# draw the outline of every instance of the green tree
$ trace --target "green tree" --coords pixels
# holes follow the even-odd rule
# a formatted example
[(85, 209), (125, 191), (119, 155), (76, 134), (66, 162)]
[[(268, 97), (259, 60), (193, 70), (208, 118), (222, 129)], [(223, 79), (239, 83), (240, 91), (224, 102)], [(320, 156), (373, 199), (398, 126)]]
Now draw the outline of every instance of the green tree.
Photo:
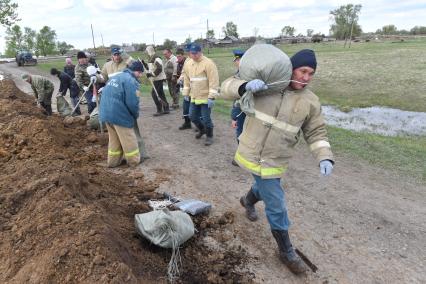
[(167, 49), (172, 49), (176, 47), (177, 46), (177, 42), (169, 39), (165, 39), (163, 44), (163, 48), (165, 49), (169, 48)]
[(56, 44), (55, 42), (56, 38), (56, 32), (49, 27), (48, 26), (44, 26), (39, 32), (36, 37), (36, 45), (37, 49), (42, 55), (46, 56), (49, 54), (53, 54), (55, 50)]
[(312, 29), (307, 29), (306, 35), (309, 37), (313, 37), (312, 36), (314, 32), (314, 30)]
[(417, 35), (426, 34), (426, 27), (424, 26), (417, 26), (413, 27), (410, 31), (410, 34), (415, 35)]
[(284, 36), (294, 36), (296, 29), (294, 27), (288, 26), (286, 26), (281, 29), (281, 35)]
[(20, 20), (17, 15), (16, 10), (18, 8), (18, 4), (15, 3), (11, 3), (11, 0), (0, 0), (0, 24), (6, 27), (8, 27), (12, 25), (16, 22)]
[(24, 33), (23, 38), (25, 49), (27, 49), (29, 51), (34, 51), (36, 47), (36, 31), (28, 27), (25, 27), (24, 29)]
[(70, 49), (74, 48), (74, 46), (65, 42), (65, 41), (60, 42), (59, 40), (57, 43), (57, 49), (61, 55), (63, 55), (67, 53)]
[(237, 30), (237, 25), (235, 24), (231, 21), (226, 23), (225, 27), (222, 28), (223, 33), (224, 31), (225, 36), (233, 36), (237, 38), (239, 37)]
[(6, 38), (6, 48), (5, 52), (6, 56), (10, 57), (14, 57), (15, 56), (17, 51), (23, 49), (24, 41), (23, 34), (21, 29), (19, 25), (15, 25), (6, 29), (6, 35), (5, 40)]
[(206, 34), (206, 38), (209, 39), (211, 39), (215, 37), (215, 35), (214, 30), (208, 30)]
[(358, 4), (359, 5), (347, 4), (348, 5), (343, 5), (329, 13), (333, 16), (334, 23), (331, 25), (330, 32), (336, 39), (345, 39), (345, 41), (352, 36), (358, 36), (361, 34), (362, 30), (358, 23), (359, 16), (362, 5)]
[(398, 33), (397, 29), (395, 25), (387, 25), (382, 27), (382, 33), (385, 35), (394, 35)]

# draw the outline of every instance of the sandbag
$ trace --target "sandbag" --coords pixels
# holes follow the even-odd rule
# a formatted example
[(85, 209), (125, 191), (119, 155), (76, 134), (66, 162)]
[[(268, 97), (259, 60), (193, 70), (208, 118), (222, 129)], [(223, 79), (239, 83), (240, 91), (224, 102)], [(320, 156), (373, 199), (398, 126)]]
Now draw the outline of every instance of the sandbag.
[[(255, 94), (258, 95), (265, 95), (277, 93), (283, 90), (289, 85), (292, 74), (292, 65), (289, 57), (281, 50), (269, 44), (257, 44), (248, 49), (240, 60), (239, 71), (239, 76), (242, 80), (249, 81), (255, 79), (259, 79), (265, 82), (268, 86), (267, 90)], [(254, 113), (254, 104), (253, 93), (247, 91), (239, 101), (242, 110), (250, 115)]]
[(180, 211), (171, 211), (164, 209), (141, 214), (135, 214), (135, 223), (137, 231), (146, 238), (156, 245), (165, 248), (175, 248), (179, 246), (189, 239), (194, 235), (194, 225), (191, 218), (187, 213)]
[(63, 117), (70, 116), (72, 111), (72, 109), (69, 104), (63, 96), (58, 96), (56, 97), (57, 103), (57, 110), (59, 114)]
[[(92, 112), (90, 115), (88, 122), (87, 120), (87, 125), (90, 129), (95, 130), (96, 130), (100, 129), (99, 116), (98, 107), (96, 107)], [(103, 129), (106, 129), (106, 126), (104, 122), (103, 125)]]

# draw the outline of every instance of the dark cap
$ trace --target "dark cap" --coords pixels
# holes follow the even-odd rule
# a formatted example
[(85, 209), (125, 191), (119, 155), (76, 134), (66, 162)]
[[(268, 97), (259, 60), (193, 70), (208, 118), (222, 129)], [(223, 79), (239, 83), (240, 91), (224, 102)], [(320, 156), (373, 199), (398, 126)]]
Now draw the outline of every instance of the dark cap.
[(118, 47), (114, 47), (112, 48), (111, 49), (111, 53), (112, 55), (117, 54), (121, 55), (122, 54), (122, 50)]
[(303, 49), (298, 52), (291, 57), (290, 59), (294, 70), (300, 67), (307, 66), (312, 68), (316, 71), (317, 64), (316, 57), (314, 51), (309, 49)]
[(189, 47), (189, 52), (195, 54), (199, 52), (201, 52), (201, 47), (200, 45), (196, 43), (192, 43), (190, 49)]
[(238, 49), (234, 50), (233, 51), (234, 57), (234, 61), (241, 58), (244, 55), (245, 51)]
[(144, 70), (143, 64), (140, 61), (136, 60), (138, 61), (133, 61), (128, 68), (132, 71), (138, 71), (143, 72)]
[(87, 58), (86, 54), (84, 53), (86, 52), (80, 51), (77, 53), (77, 59), (86, 58)]
[(189, 52), (191, 47), (192, 43), (189, 43), (184, 46), (184, 50), (185, 52)]

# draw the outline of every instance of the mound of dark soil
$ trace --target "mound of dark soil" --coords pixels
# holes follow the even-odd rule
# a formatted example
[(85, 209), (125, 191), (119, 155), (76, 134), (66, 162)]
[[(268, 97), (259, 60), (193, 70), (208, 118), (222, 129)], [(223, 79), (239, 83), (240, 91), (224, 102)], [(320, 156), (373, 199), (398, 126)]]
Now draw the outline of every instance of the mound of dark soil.
[[(166, 282), (167, 265), (171, 255), (171, 251), (158, 248), (137, 236), (134, 226), (134, 214), (150, 211), (146, 199), (159, 197), (155, 191), (160, 183), (168, 179), (168, 170), (157, 169), (157, 176), (148, 181), (138, 169), (114, 171), (107, 169), (100, 165), (106, 159), (107, 135), (91, 132), (80, 124), (67, 124), (58, 116), (46, 117), (35, 105), (32, 97), (20, 92), (11, 80), (3, 80), (0, 97), (0, 283), (62, 283), (66, 282), (105, 283), (143, 283)], [(228, 245), (228, 239), (222, 237), (222, 232), (233, 220), (231, 213), (219, 218), (199, 217), (194, 221), (198, 230), (197, 235), (185, 244), (181, 250), (183, 269), (178, 282), (191, 283), (227, 283), (250, 282), (253, 276), (243, 269), (247, 257), (243, 250)], [(206, 244), (206, 238), (216, 240), (221, 244), (222, 250), (216, 250)]]

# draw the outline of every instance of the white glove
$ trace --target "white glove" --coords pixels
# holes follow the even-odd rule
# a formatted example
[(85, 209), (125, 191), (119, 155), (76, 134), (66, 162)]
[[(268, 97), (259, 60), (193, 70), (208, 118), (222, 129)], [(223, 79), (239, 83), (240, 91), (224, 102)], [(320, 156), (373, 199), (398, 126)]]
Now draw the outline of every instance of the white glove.
[(91, 65), (92, 66), (88, 66), (86, 70), (86, 71), (90, 77), (91, 76), (96, 75), (97, 71), (97, 68), (96, 67)]
[(95, 84), (97, 80), (97, 77), (95, 76), (91, 76), (90, 78), (90, 82), (93, 84)]
[(83, 89), (86, 93), (89, 89), (89, 87), (85, 86), (83, 86)]

